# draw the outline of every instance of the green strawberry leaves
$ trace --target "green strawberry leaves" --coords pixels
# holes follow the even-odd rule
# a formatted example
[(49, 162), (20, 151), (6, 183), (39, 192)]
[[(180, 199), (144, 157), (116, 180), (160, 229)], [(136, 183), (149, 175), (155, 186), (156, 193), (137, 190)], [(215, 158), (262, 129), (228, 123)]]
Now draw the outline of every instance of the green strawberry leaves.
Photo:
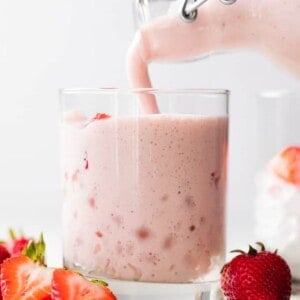
[(39, 238), (36, 242), (32, 240), (30, 240), (27, 246), (23, 249), (22, 254), (29, 257), (31, 260), (38, 264), (46, 266), (45, 261), (45, 259), (46, 245), (44, 241), (43, 234), (41, 233)]

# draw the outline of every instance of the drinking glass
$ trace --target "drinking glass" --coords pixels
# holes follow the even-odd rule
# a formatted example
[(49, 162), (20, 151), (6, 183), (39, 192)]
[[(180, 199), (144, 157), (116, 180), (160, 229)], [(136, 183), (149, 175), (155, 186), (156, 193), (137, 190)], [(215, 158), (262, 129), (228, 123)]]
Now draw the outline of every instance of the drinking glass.
[[(221, 268), (224, 263), (225, 238), (226, 180), (228, 117), (228, 90), (162, 90), (146, 89), (130, 90), (108, 89), (68, 89), (62, 91), (61, 162), (63, 193), (63, 247), (64, 267), (78, 271), (88, 276), (108, 280), (118, 295), (126, 297), (126, 293), (132, 293), (152, 299), (164, 292), (164, 299), (179, 299), (181, 293), (191, 294), (192, 299), (201, 292), (209, 292), (211, 285), (218, 280)], [(158, 103), (159, 113), (150, 114), (144, 113), (142, 99), (151, 96)]]
[(300, 93), (296, 91), (278, 90), (270, 90), (260, 94), (257, 100), (257, 135), (258, 139), (257, 156), (257, 181), (256, 218), (256, 237), (263, 242), (272, 250), (278, 249), (279, 253), (285, 258), (290, 265), (293, 277), (299, 284), (300, 278), (300, 259), (298, 254), (300, 251), (300, 190), (299, 179), (296, 174), (300, 174)]

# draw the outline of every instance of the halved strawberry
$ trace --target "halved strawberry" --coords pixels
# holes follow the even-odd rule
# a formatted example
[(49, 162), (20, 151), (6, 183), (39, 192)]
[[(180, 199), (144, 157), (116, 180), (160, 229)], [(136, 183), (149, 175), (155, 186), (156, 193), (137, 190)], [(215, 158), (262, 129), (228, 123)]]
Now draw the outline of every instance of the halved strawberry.
[(270, 166), (273, 171), (275, 175), (289, 183), (299, 186), (300, 184), (300, 147), (298, 146), (289, 146), (279, 153), (271, 162)]
[(110, 118), (111, 116), (105, 113), (97, 113), (93, 118), (93, 120), (100, 120)]
[(117, 299), (113, 294), (108, 287), (100, 284), (89, 281), (74, 271), (61, 269), (56, 269), (53, 274), (52, 285), (52, 300), (89, 300), (115, 300)]
[(1, 288), (3, 300), (50, 300), (51, 298), (51, 281), (53, 270), (40, 266), (35, 263), (29, 258), (25, 256), (17, 256), (6, 259), (3, 263), (1, 267)]

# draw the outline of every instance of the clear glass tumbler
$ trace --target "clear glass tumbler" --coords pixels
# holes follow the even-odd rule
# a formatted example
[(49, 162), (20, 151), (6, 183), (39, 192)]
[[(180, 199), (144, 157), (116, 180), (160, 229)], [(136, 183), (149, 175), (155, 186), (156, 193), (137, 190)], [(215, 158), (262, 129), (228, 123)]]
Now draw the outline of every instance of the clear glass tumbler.
[[(203, 282), (218, 280), (221, 267), (224, 263), (225, 239), (226, 177), (228, 117), (228, 90), (162, 90), (142, 89), (129, 91), (114, 89), (71, 89), (62, 91), (62, 107), (63, 111), (61, 131), (62, 136), (61, 165), (63, 188), (63, 246), (64, 266), (81, 272), (88, 276), (130, 281), (165, 283), (180, 283)], [(142, 98), (151, 97), (157, 101), (160, 112), (155, 114), (144, 114)]]
[(300, 170), (300, 92), (272, 90), (263, 93), (258, 97), (257, 104), (257, 114), (258, 118), (257, 127), (258, 146), (257, 165), (257, 188), (256, 211), (256, 237), (267, 245), (270, 250), (274, 249), (278, 249), (280, 254), (286, 259), (291, 268), (293, 277), (300, 282)]

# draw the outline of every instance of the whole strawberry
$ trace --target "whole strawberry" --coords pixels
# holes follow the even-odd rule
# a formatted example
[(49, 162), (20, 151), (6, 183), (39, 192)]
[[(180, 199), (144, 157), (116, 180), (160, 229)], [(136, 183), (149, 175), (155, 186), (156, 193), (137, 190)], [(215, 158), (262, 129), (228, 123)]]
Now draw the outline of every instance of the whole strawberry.
[(22, 237), (13, 241), (12, 252), (12, 256), (17, 256), (21, 255), (23, 250), (28, 244), (30, 240), (30, 239), (23, 237)]
[(258, 243), (261, 247), (261, 251), (259, 251), (250, 246), (248, 253), (241, 251), (232, 251), (235, 252), (241, 252), (241, 254), (237, 256), (224, 266), (221, 272), (221, 286), (224, 294), (228, 300), (289, 300), (291, 293), (291, 272), (286, 262), (275, 252), (266, 251), (264, 245), (260, 243)]
[(4, 244), (0, 244), (0, 266), (4, 260), (10, 257), (10, 254)]
[(22, 254), (23, 248), (24, 250), (32, 239), (26, 237), (22, 235), (23, 236), (18, 237), (15, 232), (11, 229), (9, 231), (10, 239), (6, 244), (6, 246), (12, 257), (13, 256), (18, 256)]

